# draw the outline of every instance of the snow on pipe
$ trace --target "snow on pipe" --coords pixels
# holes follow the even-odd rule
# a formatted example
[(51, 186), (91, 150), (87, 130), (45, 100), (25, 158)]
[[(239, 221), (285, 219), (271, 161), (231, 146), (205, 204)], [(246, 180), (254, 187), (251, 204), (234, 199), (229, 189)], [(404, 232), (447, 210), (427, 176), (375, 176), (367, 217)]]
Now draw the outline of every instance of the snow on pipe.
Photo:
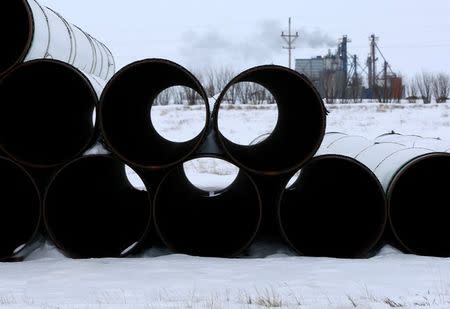
[(1, 204), (0, 227), (0, 261), (19, 258), (25, 256), (36, 239), (38, 234), (41, 214), (41, 200), (39, 192), (35, 182), (25, 169), (20, 166), (9, 159), (0, 157), (0, 198)]
[(66, 21), (61, 15), (49, 8), (42, 6), (34, 0), (1, 0), (0, 5), (0, 35), (4, 48), (0, 48), (0, 76), (21, 62), (26, 61), (45, 58), (59, 60), (70, 64), (90, 74), (105, 80), (111, 78), (115, 71), (115, 65), (113, 56), (107, 47), (87, 33)]
[(63, 62), (52, 60), (35, 60), (18, 65), (4, 77), (0, 83), (0, 99), (2, 103), (0, 107), (0, 149), (9, 156), (24, 165), (37, 168), (46, 168), (59, 166), (75, 158), (80, 155), (96, 142), (98, 135), (97, 126), (94, 119), (99, 94), (103, 86), (102, 81), (95, 77), (85, 75), (75, 68)]
[[(446, 219), (450, 213), (449, 208), (445, 206), (447, 201), (448, 179), (450, 172), (450, 154), (416, 146), (430, 145), (429, 139), (420, 140), (417, 136), (405, 136), (388, 134), (377, 138), (378, 142), (368, 147), (366, 143), (359, 143), (359, 151), (355, 141), (352, 146), (357, 154), (355, 158), (372, 170), (380, 181), (387, 195), (388, 207), (388, 215), (392, 232), (401, 245), (407, 250), (412, 253), (423, 255), (442, 256), (446, 257), (450, 256), (450, 231)], [(347, 139), (344, 134), (332, 134), (339, 139)], [(437, 145), (434, 140), (431, 144)], [(388, 142), (379, 142), (383, 140)]]
[(62, 168), (53, 178), (46, 192), (44, 200), (44, 221), (49, 235), (58, 248), (70, 257), (79, 258), (122, 257), (134, 253), (139, 247), (149, 229), (151, 218), (151, 203), (148, 193), (134, 188), (127, 179), (124, 164), (110, 156), (104, 155), (82, 157), (71, 162)]
[(220, 107), (227, 92), (232, 86), (242, 82), (253, 82), (261, 85), (271, 92), (276, 101), (279, 113), (277, 125), (271, 135), (263, 141), (251, 146), (235, 144), (222, 135), (218, 133), (218, 138), (225, 151), (238, 166), (259, 174), (278, 174), (290, 172), (298, 169), (312, 157), (319, 147), (325, 131), (326, 117), (326, 110), (320, 96), (312, 84), (305, 76), (287, 68), (273, 65), (254, 67), (237, 76), (227, 85), (218, 98), (213, 113), (214, 128), (219, 133), (218, 120), (220, 111)]
[(330, 152), (328, 147), (335, 148), (337, 141), (326, 135), (318, 155), (302, 168), (298, 177), (294, 183), (286, 188), (280, 198), (278, 217), (282, 235), (291, 247), (301, 254), (311, 256), (329, 256), (342, 258), (361, 257), (367, 257), (377, 245), (382, 236), (387, 220), (386, 200), (383, 188), (372, 171), (363, 164), (352, 158), (356, 154), (352, 146), (356, 139), (367, 146), (371, 143), (364, 138), (353, 137), (341, 139), (341, 143), (347, 145), (345, 155)]
[(182, 163), (167, 173), (157, 189), (154, 201), (154, 220), (157, 232), (164, 243), (175, 252), (180, 252), (197, 256), (235, 257), (245, 250), (255, 238), (261, 222), (261, 202), (259, 192), (252, 178), (242, 169), (233, 183), (226, 188), (217, 191), (213, 188), (207, 191), (196, 187), (189, 180), (186, 175)]
[[(183, 67), (173, 62), (162, 59), (147, 59), (130, 64), (117, 73), (106, 86), (100, 101), (100, 111), (101, 127), (107, 148), (111, 149), (121, 159), (133, 166), (145, 169), (158, 169), (167, 167), (183, 161), (199, 147), (205, 136), (209, 125), (210, 113), (207, 94), (196, 77)], [(204, 128), (201, 133), (192, 139), (182, 143), (171, 142), (160, 135), (152, 124), (150, 113), (154, 100), (163, 90), (175, 86), (186, 86), (197, 92), (204, 101), (206, 113), (206, 120)]]

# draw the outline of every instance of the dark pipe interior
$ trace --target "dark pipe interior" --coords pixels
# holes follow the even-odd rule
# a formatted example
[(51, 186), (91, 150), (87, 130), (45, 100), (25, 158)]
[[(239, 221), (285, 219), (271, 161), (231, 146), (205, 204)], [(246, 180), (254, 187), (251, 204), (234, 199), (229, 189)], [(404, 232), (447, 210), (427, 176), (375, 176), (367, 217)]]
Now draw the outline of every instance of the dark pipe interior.
[(338, 156), (322, 156), (315, 158), (302, 169), (299, 177), (292, 187), (285, 190), (280, 203), (280, 222), (283, 233), (289, 244), (299, 253), (310, 256), (324, 256), (346, 258), (366, 256), (375, 245), (382, 235), (387, 217), (384, 191), (376, 178), (369, 169), (350, 158)]
[(326, 118), (324, 105), (320, 96), (309, 81), (302, 75), (286, 68), (271, 65), (253, 68), (242, 73), (230, 82), (219, 97), (214, 111), (215, 127), (218, 131), (218, 113), (227, 111), (220, 111), (220, 104), (227, 91), (232, 85), (242, 82), (253, 82), (261, 85), (271, 92), (277, 102), (278, 110), (278, 122), (272, 134), (262, 142), (251, 146), (238, 145), (225, 138), (221, 133), (219, 139), (227, 153), (239, 164), (253, 171), (261, 173), (277, 173), (291, 171), (298, 168), (315, 154), (324, 136)]
[(249, 246), (257, 233), (261, 217), (261, 204), (258, 192), (254, 183), (245, 173), (241, 171), (234, 182), (227, 188), (212, 194), (196, 187), (187, 179), (182, 165), (179, 165), (166, 176), (158, 188), (155, 199), (154, 212), (155, 224), (161, 238), (168, 247), (175, 251), (197, 256), (231, 257), (239, 254)]
[(391, 225), (398, 240), (412, 253), (423, 255), (446, 257), (450, 257), (450, 229), (449, 220), (450, 216), (449, 195), (450, 154), (436, 153), (420, 157), (409, 164), (397, 175), (392, 183), (388, 194)]
[(165, 167), (182, 160), (194, 151), (201, 141), (205, 133), (205, 129), (196, 137), (189, 141), (181, 143), (175, 143), (167, 140), (158, 134), (151, 121), (150, 112), (153, 102), (159, 93), (168, 88), (175, 86), (186, 86), (198, 92), (205, 102), (207, 117), (207, 123), (209, 119), (209, 108), (207, 96), (199, 81), (189, 72), (182, 67), (170, 61), (158, 59), (150, 59), (131, 64), (117, 73), (106, 87), (101, 99), (100, 112), (103, 133), (108, 144), (115, 152), (120, 157), (133, 165), (145, 168), (156, 168)]
[(117, 160), (107, 156), (88, 156), (69, 163), (54, 177), (46, 193), (44, 208), (44, 219), (49, 234), (58, 247), (71, 257), (83, 258), (102, 257), (117, 257), (126, 255), (134, 252), (126, 250), (138, 245), (147, 232), (151, 215), (151, 203), (147, 192), (138, 190), (131, 186), (125, 174), (125, 166)]
[(2, 0), (0, 3), (0, 37), (2, 41), (2, 46), (0, 49), (0, 76), (24, 59), (31, 44), (31, 40), (33, 35), (33, 22), (30, 9), (26, 0)]
[(65, 163), (84, 152), (96, 139), (96, 129), (93, 123), (92, 118), (97, 102), (97, 96), (89, 82), (79, 71), (62, 62), (50, 60), (39, 60), (22, 64), (8, 74), (0, 85), (0, 147), (8, 154), (25, 165), (36, 167), (49, 167)]
[(40, 198), (38, 190), (34, 182), (28, 173), (22, 168), (8, 159), (0, 158), (0, 260), (12, 257), (17, 254), (16, 250), (24, 245), (29, 243), (34, 237), (38, 230), (40, 219)]

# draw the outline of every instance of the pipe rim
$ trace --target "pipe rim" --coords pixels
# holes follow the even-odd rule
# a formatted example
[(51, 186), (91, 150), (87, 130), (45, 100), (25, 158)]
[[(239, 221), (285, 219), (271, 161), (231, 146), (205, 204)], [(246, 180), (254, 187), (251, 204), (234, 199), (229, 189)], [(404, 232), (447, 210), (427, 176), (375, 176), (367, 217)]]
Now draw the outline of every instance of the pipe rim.
[[(310, 80), (303, 74), (289, 68), (277, 65), (261, 65), (246, 70), (240, 73), (231, 80), (221, 92), (215, 102), (212, 114), (212, 120), (214, 129), (217, 133), (219, 144), (226, 154), (239, 167), (260, 175), (277, 175), (289, 173), (299, 169), (314, 157), (314, 154), (318, 151), (326, 133), (326, 118), (327, 110), (321, 97), (318, 91)], [(320, 136), (309, 155), (305, 157), (305, 159), (291, 167), (287, 167), (276, 171), (265, 171), (246, 166), (229, 151), (227, 144), (239, 147), (242, 149), (252, 147), (252, 145), (241, 145), (234, 143), (221, 134), (218, 122), (220, 109), (223, 99), (230, 88), (236, 84), (244, 81), (243, 77), (254, 72), (262, 71), (271, 69), (275, 70), (279, 70), (289, 74), (292, 74), (307, 84), (313, 91), (320, 106), (321, 112), (321, 132)], [(279, 123), (280, 113), (278, 113), (277, 123), (272, 132), (268, 135), (267, 140), (276, 131)], [(277, 106), (279, 109), (279, 104), (277, 100), (275, 100)]]
[[(32, 11), (31, 7), (27, 0), (12, 0), (15, 1), (20, 1), (26, 11), (28, 18), (28, 37), (23, 49), (20, 55), (16, 59), (16, 60), (12, 62), (0, 72), (0, 78), (6, 75), (18, 65), (23, 62), (28, 54), (31, 47), (34, 39), (35, 27), (35, 20)], [(35, 0), (30, 0), (33, 1)]]
[[(42, 218), (45, 228), (50, 238), (58, 249), (62, 251), (66, 255), (73, 258), (86, 258), (86, 257), (66, 249), (57, 239), (54, 234), (52, 230), (48, 221), (47, 214), (48, 209), (47, 202), (47, 197), (50, 190), (54, 182), (57, 178), (65, 169), (74, 165), (81, 161), (88, 160), (94, 158), (101, 158), (114, 161), (119, 163), (125, 165), (123, 162), (118, 161), (110, 155), (104, 154), (98, 154), (92, 155), (83, 156), (71, 161), (63, 166), (54, 174), (46, 187), (43, 195)], [(136, 243), (131, 245), (132, 249), (129, 251), (117, 257), (124, 257), (133, 254), (135, 249), (145, 240), (150, 232), (152, 223), (153, 215), (153, 203), (151, 194), (145, 182), (144, 182), (148, 199), (150, 209), (149, 212), (149, 217), (147, 221), (145, 229), (143, 234)], [(132, 167), (128, 165), (140, 178), (140, 174)], [(128, 183), (130, 181), (127, 179)]]
[(399, 172), (397, 172), (389, 184), (388, 189), (386, 194), (387, 198), (388, 219), (388, 223), (395, 238), (399, 243), (405, 249), (410, 253), (418, 255), (423, 255), (416, 250), (412, 249), (400, 238), (394, 224), (392, 220), (391, 212), (392, 206), (391, 199), (393, 194), (395, 190), (396, 185), (402, 177), (409, 169), (413, 167), (418, 163), (434, 158), (450, 158), (450, 153), (442, 152), (431, 152), (433, 153), (424, 154), (417, 157), (411, 160), (402, 167)]
[[(380, 196), (383, 202), (383, 218), (384, 216), (383, 223), (380, 225), (378, 234), (376, 238), (365, 248), (360, 250), (354, 257), (367, 257), (368, 253), (375, 248), (379, 244), (383, 237), (384, 232), (388, 223), (388, 203), (385, 192), (380, 182), (374, 172), (365, 165), (357, 160), (353, 158), (347, 156), (335, 154), (327, 154), (325, 155), (320, 155), (315, 157), (308, 162), (307, 164), (317, 162), (323, 160), (333, 159), (337, 159), (352, 163), (363, 169), (367, 173), (376, 181), (373, 183), (377, 185), (377, 190), (381, 193)], [(283, 226), (282, 219), (282, 203), (285, 192), (287, 188), (285, 188), (281, 193), (277, 205), (277, 223), (282, 237), (295, 252), (302, 256), (306, 255), (298, 249), (291, 241), (288, 236)], [(299, 177), (292, 186), (294, 186), (300, 177), (301, 175)], [(286, 185), (287, 184), (290, 179), (286, 180)], [(285, 187), (285, 184), (282, 185)]]
[[(17, 66), (6, 74), (1, 81), (7, 80), (17, 72), (22, 70), (26, 70), (30, 67), (37, 65), (43, 64), (57, 67), (58, 66), (63, 67), (64, 69), (69, 71), (82, 81), (86, 85), (87, 89), (95, 102), (94, 108), (94, 112), (97, 113), (98, 107), (98, 96), (88, 77), (77, 68), (69, 64), (59, 60), (51, 59), (37, 59), (25, 62)], [(0, 150), (9, 156), (15, 161), (23, 165), (34, 168), (56, 168), (68, 163), (85, 153), (90, 147), (94, 145), (99, 136), (99, 121), (97, 115), (93, 128), (93, 132), (90, 137), (78, 152), (67, 156), (59, 162), (48, 164), (44, 164), (32, 162), (32, 160), (24, 160), (9, 150), (4, 145), (0, 143)]]
[[(165, 173), (165, 174), (160, 180), (154, 195), (152, 202), (153, 207), (152, 212), (152, 217), (154, 225), (155, 230), (158, 236), (166, 247), (173, 252), (178, 253), (183, 253), (178, 249), (166, 239), (161, 231), (156, 219), (158, 217), (156, 213), (157, 212), (156, 201), (160, 193), (161, 188), (164, 184), (166, 179), (177, 169), (178, 165), (177, 165)], [(242, 254), (246, 249), (252, 245), (258, 234), (262, 224), (263, 208), (261, 194), (257, 185), (254, 179), (245, 170), (241, 169), (238, 172), (243, 174), (250, 181), (252, 185), (255, 190), (257, 196), (259, 207), (258, 206), (259, 212), (258, 221), (255, 230), (253, 234), (243, 248), (237, 250), (228, 256), (230, 258), (235, 258)], [(234, 163), (229, 160), (224, 156), (217, 154), (209, 154), (205, 155), (197, 154), (182, 163), (201, 158), (208, 158), (219, 159), (227, 162), (234, 165)], [(231, 184), (221, 191), (229, 189), (238, 178), (239, 174), (238, 175)]]
[[(210, 104), (209, 106), (208, 97), (204, 88), (200, 82), (189, 70), (175, 62), (166, 59), (158, 58), (148, 58), (133, 62), (120, 69), (108, 82), (103, 90), (99, 101), (97, 117), (100, 130), (102, 132), (102, 136), (107, 147), (109, 149), (121, 160), (132, 166), (143, 169), (165, 169), (179, 164), (194, 154), (204, 141), (208, 134), (208, 129), (210, 125), (211, 117)], [(204, 101), (206, 115), (205, 120), (205, 124), (201, 132), (191, 139), (180, 143), (174, 142), (166, 139), (157, 132), (158, 136), (164, 140), (176, 144), (187, 144), (196, 141), (189, 152), (173, 162), (171, 162), (161, 165), (149, 166), (129, 159), (113, 146), (104, 125), (104, 108), (106, 95), (115, 82), (126, 72), (130, 69), (137, 67), (143, 64), (150, 64), (152, 63), (159, 63), (175, 67), (190, 76), (197, 86), (200, 91), (199, 94)], [(148, 121), (151, 121), (151, 117), (148, 115)]]

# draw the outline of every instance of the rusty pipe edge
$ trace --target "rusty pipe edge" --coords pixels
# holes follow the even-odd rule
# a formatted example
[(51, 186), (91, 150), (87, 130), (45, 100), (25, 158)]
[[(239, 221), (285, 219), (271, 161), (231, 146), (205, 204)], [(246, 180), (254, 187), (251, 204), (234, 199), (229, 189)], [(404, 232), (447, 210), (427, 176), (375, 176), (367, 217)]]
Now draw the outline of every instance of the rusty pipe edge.
[(111, 51), (103, 44), (78, 27), (68, 22), (58, 13), (49, 8), (41, 5), (36, 0), (1, 0), (0, 5), (0, 35), (4, 48), (0, 48), (0, 77), (22, 62), (37, 59), (53, 59), (63, 61), (107, 81), (115, 72), (115, 63)]
[[(246, 172), (241, 169), (235, 181), (226, 188), (216, 191), (206, 191), (198, 188), (190, 182), (184, 171), (183, 164), (179, 164), (171, 169), (162, 180), (156, 191), (154, 202), (154, 211), (153, 216), (156, 230), (160, 238), (167, 247), (173, 251), (198, 256), (227, 257), (236, 257), (248, 248), (256, 237), (261, 223), (262, 209), (260, 194), (253, 180)], [(195, 159), (209, 157), (228, 161), (225, 157), (214, 155), (190, 157), (190, 160)]]
[(278, 213), (278, 220), (283, 237), (296, 252), (302, 255), (344, 258), (367, 257), (376, 246), (382, 237), (387, 221), (387, 212), (385, 194), (383, 189), (373, 172), (364, 165), (352, 158), (339, 155), (322, 155), (314, 158), (302, 169), (300, 175), (293, 185), (284, 191), (279, 202)]
[(149, 230), (151, 219), (151, 200), (147, 191), (142, 191), (134, 188), (127, 179), (124, 164), (108, 155), (94, 155), (82, 157), (71, 162), (58, 171), (48, 186), (44, 199), (44, 221), (48, 234), (57, 247), (66, 255), (73, 258), (122, 257), (136, 253)]
[(450, 257), (450, 230), (448, 222), (450, 215), (450, 209), (448, 205), (448, 181), (450, 173), (450, 153), (433, 152), (419, 156), (404, 165), (391, 181), (387, 194), (390, 225), (394, 235), (401, 244), (411, 253), (428, 256)]
[(22, 167), (8, 158), (0, 157), (0, 197), (2, 206), (0, 220), (0, 261), (19, 260), (28, 254), (33, 245), (39, 238), (39, 229), (41, 218), (41, 199), (39, 191), (35, 182), (28, 172)]
[[(284, 67), (273, 65), (266, 65), (252, 68), (243, 72), (230, 81), (217, 99), (212, 116), (215, 129), (219, 132), (218, 137), (220, 143), (226, 153), (236, 165), (254, 173), (273, 175), (292, 172), (302, 167), (318, 150), (325, 133), (326, 119), (326, 110), (322, 99), (312, 83), (303, 75), (293, 70)], [(238, 145), (229, 140), (220, 133), (218, 122), (221, 104), (227, 92), (232, 86), (242, 82), (254, 82), (264, 87), (274, 96), (278, 109), (278, 119), (276, 127), (267, 139), (254, 145)]]
[(54, 60), (34, 60), (18, 66), (4, 77), (0, 82), (0, 144), (0, 149), (10, 157), (27, 167), (38, 168), (51, 168), (60, 166), (79, 156), (94, 144), (98, 138), (98, 130), (93, 118), (98, 101), (97, 94), (89, 80), (81, 71), (65, 63)]
[[(145, 59), (131, 64), (116, 73), (104, 89), (100, 102), (99, 114), (101, 128), (106, 146), (125, 162), (135, 167), (145, 169), (160, 169), (167, 168), (181, 162), (195, 152), (205, 138), (210, 119), (210, 112), (207, 95), (201, 84), (193, 74), (183, 67), (171, 61), (162, 59)], [(204, 101), (206, 113), (206, 121), (203, 130), (195, 137), (188, 141), (180, 143), (172, 142), (162, 137), (156, 130), (151, 121), (150, 112), (154, 100), (161, 91), (174, 86), (183, 86), (191, 88), (197, 92)]]

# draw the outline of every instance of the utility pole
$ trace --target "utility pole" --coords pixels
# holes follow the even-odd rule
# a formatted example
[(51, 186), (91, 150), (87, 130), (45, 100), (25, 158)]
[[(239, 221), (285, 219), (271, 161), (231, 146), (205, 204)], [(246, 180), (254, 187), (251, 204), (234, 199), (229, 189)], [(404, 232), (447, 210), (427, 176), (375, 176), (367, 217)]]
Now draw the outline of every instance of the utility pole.
[(384, 85), (384, 91), (383, 95), (384, 99), (384, 103), (387, 103), (387, 79), (388, 62), (386, 61), (384, 61), (383, 73)]
[(376, 41), (379, 39), (374, 35), (376, 34), (372, 34), (370, 37), (370, 51), (371, 67), (371, 71), (370, 69), (372, 76), (370, 77), (371, 83), (370, 88), (371, 88), (373, 92), (375, 90), (376, 82), (376, 75), (377, 77), (376, 68), (376, 61), (378, 60), (376, 57)]
[(299, 36), (298, 32), (297, 31), (295, 35), (292, 34), (291, 29), (291, 18), (289, 18), (289, 25), (288, 34), (284, 34), (286, 33), (282, 32), (281, 36), (285, 41), (287, 44), (287, 46), (283, 46), (283, 49), (288, 49), (289, 57), (289, 68), (292, 68), (292, 50), (295, 49), (295, 45), (294, 47), (293, 44), (297, 39)]

